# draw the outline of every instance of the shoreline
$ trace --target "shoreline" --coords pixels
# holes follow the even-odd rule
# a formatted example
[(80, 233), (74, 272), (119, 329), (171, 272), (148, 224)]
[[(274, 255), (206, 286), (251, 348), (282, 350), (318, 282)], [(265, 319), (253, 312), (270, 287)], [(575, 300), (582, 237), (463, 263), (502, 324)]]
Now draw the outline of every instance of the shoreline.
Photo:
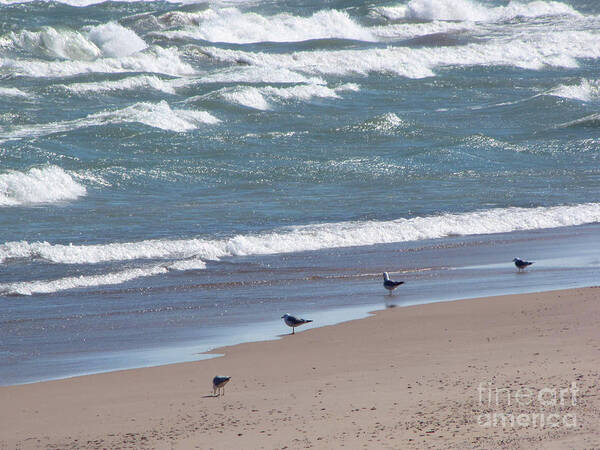
[[(316, 327), (366, 316), (367, 312), (392, 306), (403, 306), (441, 301), (589, 286), (596, 283), (599, 264), (596, 256), (600, 248), (597, 238), (598, 224), (583, 226), (479, 236), (467, 236), (414, 242), (245, 258), (242, 270), (230, 261), (213, 262), (204, 270), (163, 277), (129, 290), (71, 291), (65, 294), (27, 298), (3, 297), (3, 318), (0, 336), (9, 350), (0, 363), (0, 385), (27, 384), (76, 376), (198, 360), (198, 354), (226, 345), (274, 339), (283, 331), (279, 316), (286, 312), (307, 317), (318, 316)], [(381, 271), (407, 282), (390, 297), (381, 286)], [(511, 261), (515, 255), (525, 255), (536, 262), (533, 270), (519, 275)], [(45, 306), (31, 309), (30, 304)]]
[[(599, 416), (600, 402), (594, 394), (600, 360), (596, 326), (600, 313), (600, 287), (583, 288), (443, 302), (381, 310), (366, 318), (306, 330), (283, 339), (241, 344), (215, 349), (222, 357), (177, 364), (106, 373), (24, 385), (0, 387), (0, 448), (39, 448), (48, 446), (98, 448), (131, 445), (141, 448), (177, 448), (245, 446), (249, 448), (291, 446), (325, 448), (347, 442), (380, 447), (467, 446), (504, 447), (598, 446), (600, 442)], [(499, 411), (477, 402), (478, 388), (500, 389), (514, 395), (520, 389), (567, 389), (576, 383), (580, 401), (573, 405), (518, 405), (503, 405)], [(528, 417), (530, 426), (486, 427), (477, 424), (478, 416), (495, 413)], [(575, 414), (578, 420), (576, 428), (540, 426), (540, 413), (545, 413), (545, 420)], [(216, 373), (233, 376), (222, 398), (211, 397), (210, 381)], [(538, 426), (531, 426), (535, 412)]]

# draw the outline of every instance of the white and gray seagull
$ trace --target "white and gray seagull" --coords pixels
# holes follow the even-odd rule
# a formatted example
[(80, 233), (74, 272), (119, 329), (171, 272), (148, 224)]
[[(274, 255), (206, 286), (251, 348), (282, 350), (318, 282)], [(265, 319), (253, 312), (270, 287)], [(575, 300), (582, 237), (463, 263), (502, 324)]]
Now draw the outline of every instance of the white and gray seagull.
[(403, 281), (394, 281), (389, 279), (389, 276), (387, 272), (383, 272), (383, 284), (384, 288), (388, 290), (390, 295), (392, 295), (392, 292), (395, 288), (404, 283)]
[(292, 328), (292, 333), (290, 334), (295, 334), (295, 327), (308, 323), (313, 322), (313, 320), (298, 318), (292, 315), (285, 313), (281, 318), (284, 320), (285, 324)]
[(224, 395), (225, 395), (224, 386), (230, 381), (231, 377), (229, 376), (220, 376), (218, 375), (213, 378), (213, 395), (216, 396), (220, 395), (221, 389), (223, 394)]
[(514, 258), (513, 261), (515, 265), (518, 269), (520, 271), (524, 270), (526, 267), (533, 264), (533, 262), (523, 260), (519, 258)]

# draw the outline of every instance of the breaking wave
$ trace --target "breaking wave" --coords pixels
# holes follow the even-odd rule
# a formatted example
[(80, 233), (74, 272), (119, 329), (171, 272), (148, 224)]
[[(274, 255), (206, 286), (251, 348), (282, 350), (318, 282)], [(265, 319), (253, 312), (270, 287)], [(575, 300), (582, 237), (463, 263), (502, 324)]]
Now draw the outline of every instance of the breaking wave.
[(37, 293), (48, 293), (77, 288), (120, 284), (133, 279), (164, 274), (171, 270), (200, 270), (206, 267), (206, 261), (229, 257), (298, 252), (324, 249), (411, 241), (461, 235), (473, 235), (560, 227), (600, 222), (600, 202), (568, 206), (525, 208), (505, 208), (458, 214), (450, 214), (389, 221), (348, 222), (289, 227), (255, 235), (238, 235), (228, 239), (216, 240), (197, 239), (159, 240), (91, 245), (63, 245), (44, 242), (10, 242), (0, 245), (0, 263), (10, 259), (39, 259), (61, 264), (92, 264), (106, 262), (120, 262), (149, 259), (166, 259), (166, 263), (103, 274), (61, 278), (56, 280), (28, 281), (0, 284), (0, 295), (31, 295)]
[(412, 0), (406, 5), (401, 5), (393, 7), (383, 7), (382, 14), (395, 19), (403, 18), (425, 20), (435, 20), (497, 22), (523, 17), (530, 18), (548, 16), (582, 16), (579, 12), (567, 4), (555, 1), (539, 1), (526, 2), (510, 1), (507, 6), (490, 7), (468, 0)]
[(45, 203), (52, 203), (75, 199), (86, 195), (86, 188), (74, 180), (71, 175), (58, 166), (50, 166), (42, 168), (32, 168), (26, 172), (12, 171), (0, 174), (0, 207)]
[(228, 102), (259, 110), (270, 110), (273, 102), (279, 102), (283, 100), (294, 100), (307, 101), (315, 97), (320, 98), (340, 98), (339, 92), (348, 91), (359, 91), (358, 85), (350, 83), (334, 88), (330, 88), (326, 86), (315, 84), (301, 85), (283, 88), (269, 86), (260, 88), (254, 87), (230, 88), (224, 88), (216, 92), (208, 95), (221, 97)]
[(22, 98), (30, 97), (30, 94), (21, 90), (17, 88), (4, 88), (0, 87), (0, 97), (24, 97)]
[(574, 85), (560, 85), (547, 94), (559, 97), (578, 100), (586, 102), (592, 101), (600, 99), (600, 80), (591, 80), (583, 79), (580, 84)]
[(37, 258), (57, 263), (74, 264), (90, 264), (112, 261), (128, 261), (142, 259), (164, 259), (180, 260), (195, 258), (206, 260), (216, 260), (223, 257), (297, 252), (333, 248), (413, 241), (459, 235), (474, 235), (570, 226), (600, 222), (600, 203), (588, 203), (579, 205), (529, 208), (502, 208), (458, 214), (447, 214), (389, 221), (347, 222), (288, 227), (256, 235), (238, 235), (224, 240), (191, 239), (169, 240), (149, 240), (137, 242), (115, 243), (96, 245), (63, 245), (44, 242), (10, 242), (0, 245), (0, 262), (16, 258)]
[(221, 121), (208, 112), (179, 109), (171, 109), (167, 102), (162, 101), (157, 103), (140, 102), (120, 110), (112, 111), (106, 111), (89, 115), (81, 119), (37, 125), (16, 127), (9, 132), (0, 134), (0, 142), (31, 137), (38, 137), (60, 132), (66, 132), (86, 127), (110, 124), (131, 123), (140, 123), (155, 128), (177, 132), (183, 132), (193, 130), (204, 124), (215, 124)]
[(36, 55), (69, 60), (92, 60), (103, 57), (112, 58), (118, 58), (131, 55), (147, 48), (146, 43), (135, 32), (116, 23), (111, 22), (86, 28), (80, 32), (66, 29), (58, 29), (48, 26), (44, 27), (39, 31), (32, 31), (24, 30), (18, 33), (9, 33), (9, 39), (10, 45), (27, 51)]
[(295, 42), (316, 39), (338, 38), (366, 41), (376, 41), (377, 37), (367, 28), (355, 22), (346, 12), (334, 10), (325, 10), (319, 11), (309, 17), (302, 17), (289, 14), (279, 14), (272, 16), (264, 16), (251, 12), (242, 12), (235, 8), (224, 8), (219, 10), (211, 9), (195, 14), (181, 13), (175, 18), (171, 12), (169, 18), (169, 24), (184, 25), (184, 29), (157, 33), (172, 38), (188, 38), (204, 40), (212, 42), (222, 42), (242, 44), (261, 42)]
[(167, 272), (167, 268), (160, 266), (145, 268), (136, 268), (117, 272), (98, 275), (84, 275), (76, 277), (66, 277), (55, 280), (45, 280), (20, 282), (0, 284), (0, 293), (7, 295), (22, 295), (45, 294), (76, 288), (91, 287), (105, 285), (113, 285), (120, 284), (138, 278), (158, 275)]
[(355, 74), (365, 76), (372, 72), (392, 73), (411, 78), (434, 76), (434, 68), (448, 66), (512, 66), (527, 69), (538, 70), (546, 66), (573, 68), (579, 66), (575, 58), (600, 57), (600, 48), (597, 34), (585, 31), (532, 34), (526, 39), (470, 44), (462, 46), (435, 48), (417, 48), (395, 47), (380, 49), (297, 52), (289, 54), (273, 54), (261, 52), (251, 52), (213, 48), (204, 48), (205, 52), (216, 59), (232, 63), (243, 63), (273, 69), (286, 69), (310, 74), (345, 75)]
[(148, 75), (139, 75), (141, 76), (128, 77), (114, 81), (91, 82), (85, 83), (75, 83), (68, 85), (61, 85), (60, 87), (77, 94), (102, 93), (107, 93), (119, 91), (150, 89), (170, 94), (176, 94), (175, 88), (186, 84), (179, 80), (164, 80), (156, 76)]
[(38, 78), (43, 77), (65, 77), (88, 73), (108, 73), (141, 72), (154, 73), (177, 76), (195, 75), (195, 70), (187, 63), (182, 61), (176, 48), (162, 48), (156, 46), (128, 56), (116, 58), (106, 57), (91, 60), (83, 59), (73, 59), (58, 61), (49, 61), (6, 58), (0, 60), (0, 71), (5, 71), (13, 74)]

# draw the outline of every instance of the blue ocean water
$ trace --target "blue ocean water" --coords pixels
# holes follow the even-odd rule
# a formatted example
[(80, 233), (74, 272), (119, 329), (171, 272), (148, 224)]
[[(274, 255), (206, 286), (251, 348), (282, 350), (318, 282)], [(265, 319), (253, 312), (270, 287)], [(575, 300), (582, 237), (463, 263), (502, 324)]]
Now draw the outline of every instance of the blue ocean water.
[[(364, 315), (366, 306), (382, 302), (379, 281), (382, 269), (407, 277), (404, 304), (488, 294), (592, 284), (598, 278), (600, 203), (600, 4), (594, 1), (532, 1), (418, 0), (385, 2), (235, 1), (183, 2), (70, 0), (62, 2), (0, 0), (0, 385), (197, 358), (199, 352), (219, 345), (272, 336), (282, 312), (321, 312), (341, 307)], [(524, 252), (538, 260), (525, 284), (505, 262)]]

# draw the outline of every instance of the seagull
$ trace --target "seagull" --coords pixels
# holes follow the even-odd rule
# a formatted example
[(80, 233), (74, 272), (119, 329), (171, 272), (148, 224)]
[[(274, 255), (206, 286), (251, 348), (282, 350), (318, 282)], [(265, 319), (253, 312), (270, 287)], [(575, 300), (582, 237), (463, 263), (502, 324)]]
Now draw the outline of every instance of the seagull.
[(388, 290), (390, 295), (392, 295), (392, 291), (398, 286), (404, 283), (403, 281), (393, 281), (389, 279), (389, 276), (387, 272), (383, 272), (383, 286)]
[(228, 383), (231, 378), (230, 376), (220, 376), (218, 375), (213, 378), (213, 395), (216, 396), (220, 395), (220, 391), (222, 390), (224, 396), (224, 386)]
[(528, 266), (533, 264), (533, 262), (526, 261), (519, 258), (514, 258), (513, 261), (515, 265), (518, 269), (519, 271), (523, 270)]
[(284, 319), (284, 322), (290, 327), (292, 327), (292, 333), (290, 334), (295, 334), (295, 327), (308, 323), (313, 322), (313, 320), (309, 320), (296, 317), (286, 313), (280, 318)]

